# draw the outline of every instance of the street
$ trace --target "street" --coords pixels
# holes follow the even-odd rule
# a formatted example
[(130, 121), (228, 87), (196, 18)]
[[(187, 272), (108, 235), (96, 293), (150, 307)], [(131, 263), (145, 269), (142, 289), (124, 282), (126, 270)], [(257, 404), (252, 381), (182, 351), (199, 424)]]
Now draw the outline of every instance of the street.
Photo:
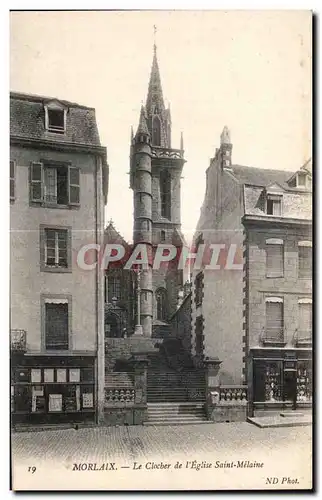
[(28, 489), (107, 489), (113, 490), (150, 489), (238, 489), (293, 488), (306, 489), (311, 487), (311, 426), (261, 429), (247, 422), (175, 426), (156, 426), (105, 427), (86, 429), (15, 433), (12, 437), (13, 469), (13, 486), (15, 490)]

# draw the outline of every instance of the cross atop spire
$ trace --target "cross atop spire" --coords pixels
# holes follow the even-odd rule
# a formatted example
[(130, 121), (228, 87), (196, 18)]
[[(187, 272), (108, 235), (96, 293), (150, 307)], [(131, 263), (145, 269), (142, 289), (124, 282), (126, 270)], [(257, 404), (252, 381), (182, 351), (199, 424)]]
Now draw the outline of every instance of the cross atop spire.
[(156, 43), (156, 37), (157, 29), (156, 25), (153, 26), (154, 30), (154, 47), (153, 45), (154, 50), (154, 54), (156, 54), (156, 48), (157, 50)]

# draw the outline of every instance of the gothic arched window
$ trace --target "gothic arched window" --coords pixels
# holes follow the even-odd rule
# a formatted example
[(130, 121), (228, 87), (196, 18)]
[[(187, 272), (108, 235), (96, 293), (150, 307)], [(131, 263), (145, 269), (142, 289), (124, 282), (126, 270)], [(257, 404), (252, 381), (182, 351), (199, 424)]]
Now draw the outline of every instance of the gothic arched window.
[(161, 216), (171, 220), (171, 177), (170, 173), (166, 170), (162, 170), (160, 173), (160, 188), (161, 210)]
[(165, 289), (163, 288), (159, 288), (156, 292), (156, 301), (157, 319), (161, 321), (165, 321), (167, 317), (167, 293)]
[(161, 144), (161, 125), (160, 120), (158, 116), (154, 116), (152, 123), (152, 145), (156, 146), (160, 146)]

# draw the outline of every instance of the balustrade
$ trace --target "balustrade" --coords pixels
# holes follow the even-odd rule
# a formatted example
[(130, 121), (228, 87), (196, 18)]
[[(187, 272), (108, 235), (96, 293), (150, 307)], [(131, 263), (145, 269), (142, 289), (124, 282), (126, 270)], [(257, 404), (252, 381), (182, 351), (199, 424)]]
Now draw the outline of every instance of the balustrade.
[(26, 332), (25, 330), (17, 329), (12, 329), (10, 333), (11, 337), (11, 350), (14, 351), (20, 351), (25, 352), (26, 350)]
[(155, 158), (160, 158), (179, 159), (183, 159), (183, 151), (176, 149), (161, 148), (157, 147), (159, 148), (152, 148), (151, 152), (151, 156)]
[(241, 386), (243, 385), (239, 386), (220, 386), (220, 402), (229, 402), (233, 403), (246, 402), (247, 400), (247, 386)]
[(134, 404), (135, 400), (135, 391), (134, 389), (122, 388), (105, 388), (105, 403), (109, 405), (118, 404), (118, 403), (127, 404)]

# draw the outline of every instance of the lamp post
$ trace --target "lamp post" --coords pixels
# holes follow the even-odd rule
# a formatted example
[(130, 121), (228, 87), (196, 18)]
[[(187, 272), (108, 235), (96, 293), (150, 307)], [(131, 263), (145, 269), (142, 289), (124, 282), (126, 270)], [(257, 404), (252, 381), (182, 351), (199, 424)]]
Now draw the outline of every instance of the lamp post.
[(137, 316), (135, 328), (134, 333), (135, 336), (143, 335), (143, 329), (140, 321), (141, 311), (141, 290), (140, 283), (141, 269), (137, 268), (136, 272), (137, 278), (136, 294), (137, 306)]

